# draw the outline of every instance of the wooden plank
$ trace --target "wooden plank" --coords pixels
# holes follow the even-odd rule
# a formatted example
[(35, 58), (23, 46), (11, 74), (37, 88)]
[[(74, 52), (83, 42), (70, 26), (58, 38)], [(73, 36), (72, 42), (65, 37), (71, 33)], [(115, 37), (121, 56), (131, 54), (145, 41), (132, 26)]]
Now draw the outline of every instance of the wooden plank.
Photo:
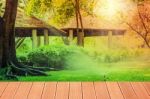
[(110, 98), (107, 87), (105, 82), (96, 82), (94, 83), (96, 94), (97, 99), (110, 99)]
[(3, 93), (1, 97), (1, 99), (13, 99), (16, 92), (20, 84), (20, 82), (13, 82), (9, 83), (7, 87)]
[(68, 99), (69, 95), (69, 82), (58, 82), (57, 87), (56, 95), (55, 99)]
[(118, 82), (107, 82), (107, 85), (108, 89), (111, 99), (124, 99), (120, 89), (117, 83)]
[(27, 99), (29, 93), (32, 86), (32, 83), (30, 82), (22, 82), (19, 87), (14, 98), (15, 99)]
[(150, 82), (143, 82), (143, 84), (147, 91), (150, 96)]
[(44, 88), (44, 84), (46, 83), (42, 82), (34, 82), (30, 91), (29, 96), (28, 94), (28, 99), (41, 99), (43, 90)]
[(141, 84), (143, 83), (137, 82), (132, 82), (131, 84), (135, 92), (139, 99), (150, 99), (150, 97), (147, 92), (143, 85)]
[(82, 99), (82, 95), (81, 82), (71, 82), (70, 85), (69, 98), (70, 99)]
[(82, 82), (82, 86), (83, 94), (83, 99), (96, 99), (96, 96), (93, 82)]
[(57, 82), (49, 82), (45, 83), (44, 91), (43, 92), (42, 99), (55, 99), (56, 88)]
[(6, 88), (8, 84), (8, 82), (0, 82), (0, 98), (2, 94)]
[(138, 99), (138, 98), (135, 93), (130, 83), (128, 82), (119, 82), (119, 85), (123, 95), (125, 99)]

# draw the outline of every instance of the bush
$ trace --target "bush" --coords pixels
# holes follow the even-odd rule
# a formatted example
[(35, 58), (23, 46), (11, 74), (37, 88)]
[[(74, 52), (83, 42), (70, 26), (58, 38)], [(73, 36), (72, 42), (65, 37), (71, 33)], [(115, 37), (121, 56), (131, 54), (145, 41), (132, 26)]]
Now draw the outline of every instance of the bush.
[(29, 62), (31, 62), (36, 66), (46, 66), (57, 69), (61, 69), (65, 68), (65, 64), (66, 64), (65, 62), (69, 59), (67, 59), (69, 55), (70, 55), (76, 52), (77, 47), (73, 47), (62, 45), (52, 45), (48, 46), (45, 46), (37, 49), (33, 51), (28, 54), (28, 58)]
[(96, 60), (100, 62), (104, 62), (108, 63), (122, 61), (130, 59), (137, 57), (138, 57), (144, 53), (144, 50), (138, 49), (115, 49), (115, 50), (113, 49), (111, 50), (89, 50), (85, 51), (86, 54), (92, 57)]
[[(75, 46), (69, 46), (57, 44), (51, 44), (53, 45), (45, 46), (41, 47), (31, 51), (27, 56), (24, 54), (17, 55), (20, 61), (25, 63), (29, 63), (34, 66), (44, 66), (56, 69), (66, 69), (77, 67), (81, 67), (81, 65), (87, 66), (89, 64), (85, 64), (88, 63), (90, 61), (91, 63), (96, 62), (100, 63), (101, 62), (107, 63), (116, 62), (127, 60), (138, 57), (143, 54), (144, 51), (145, 53), (145, 50), (137, 49), (110, 49), (112, 50), (105, 49), (97, 50), (88, 48), (84, 48)], [(93, 66), (93, 64), (90, 65)]]

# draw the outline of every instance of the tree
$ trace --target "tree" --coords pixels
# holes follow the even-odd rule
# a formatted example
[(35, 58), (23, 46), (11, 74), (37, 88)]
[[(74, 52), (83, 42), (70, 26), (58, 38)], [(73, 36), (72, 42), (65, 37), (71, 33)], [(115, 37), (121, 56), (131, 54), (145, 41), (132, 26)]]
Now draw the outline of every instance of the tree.
[[(84, 33), (84, 29), (82, 20), (82, 16), (80, 10), (80, 1), (79, 0), (75, 0), (75, 8), (76, 16), (77, 30), (77, 35), (79, 38), (83, 38), (84, 37), (81, 37), (85, 35), (81, 33)], [(83, 43), (84, 45), (84, 40), (83, 39), (79, 40), (81, 39), (78, 39), (77, 44), (80, 46), (84, 46)], [(79, 25), (82, 25), (81, 26), (82, 32), (79, 32)], [(81, 24), (79, 24), (79, 23), (80, 23)]]
[(11, 78), (17, 78), (17, 75), (46, 75), (42, 70), (46, 69), (44, 68), (38, 68), (24, 65), (19, 62), (18, 61), (16, 57), (15, 40), (15, 34), (14, 29), (16, 17), (17, 12), (18, 0), (6, 0), (5, 12), (3, 18), (0, 18), (0, 27), (1, 25), (0, 32), (0, 38), (1, 42), (0, 47), (0, 68), (6, 68), (6, 77)]
[(5, 22), (3, 22), (3, 18), (0, 17), (0, 28), (1, 26), (0, 31), (0, 69), (2, 66), (2, 52), (3, 54), (2, 45), (2, 40), (3, 42), (2, 34), (2, 30), (3, 32), (2, 27), (4, 25), (1, 25)]
[(129, 23), (128, 21), (127, 24), (133, 31), (139, 35), (147, 46), (149, 49), (150, 47), (150, 3), (148, 2), (141, 2), (137, 4), (137, 10), (132, 20), (133, 21)]

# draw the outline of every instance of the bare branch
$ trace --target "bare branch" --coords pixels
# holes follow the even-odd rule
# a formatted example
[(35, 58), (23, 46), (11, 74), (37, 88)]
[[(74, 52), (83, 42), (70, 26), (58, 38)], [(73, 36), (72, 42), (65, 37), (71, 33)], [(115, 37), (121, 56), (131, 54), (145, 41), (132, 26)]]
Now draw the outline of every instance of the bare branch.
[(138, 14), (142, 24), (144, 28), (146, 33), (145, 32), (145, 36), (146, 38), (148, 33), (149, 33), (147, 29), (146, 25), (143, 18), (142, 17), (142, 16), (138, 8), (137, 7), (138, 11)]

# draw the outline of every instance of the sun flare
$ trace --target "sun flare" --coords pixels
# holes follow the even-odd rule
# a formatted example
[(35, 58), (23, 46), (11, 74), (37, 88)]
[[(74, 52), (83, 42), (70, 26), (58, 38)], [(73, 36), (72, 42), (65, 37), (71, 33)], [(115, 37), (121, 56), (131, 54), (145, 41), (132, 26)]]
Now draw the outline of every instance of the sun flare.
[(117, 16), (115, 15), (119, 14), (117, 13), (123, 10), (125, 10), (126, 5), (124, 4), (126, 3), (122, 2), (124, 0), (99, 0), (95, 9), (95, 13), (98, 15), (111, 19), (115, 17)]
[(116, 1), (117, 0), (107, 0), (107, 4), (104, 6), (106, 6), (105, 9), (106, 7), (105, 11), (106, 9), (105, 13), (109, 16), (112, 16), (116, 14), (117, 13), (118, 5)]

